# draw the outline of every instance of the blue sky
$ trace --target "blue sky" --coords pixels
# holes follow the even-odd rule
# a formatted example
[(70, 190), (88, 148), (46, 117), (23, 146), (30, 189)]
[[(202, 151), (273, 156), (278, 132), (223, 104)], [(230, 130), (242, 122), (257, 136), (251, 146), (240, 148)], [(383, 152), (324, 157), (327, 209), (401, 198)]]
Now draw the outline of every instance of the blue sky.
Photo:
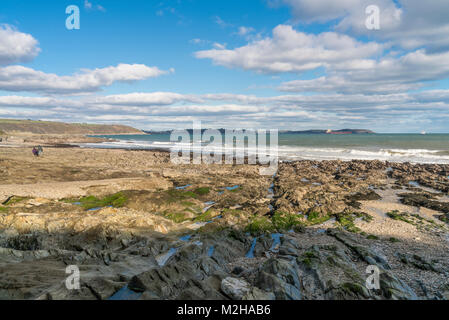
[[(228, 70), (224, 68), (212, 68), (209, 61), (195, 59), (193, 53), (198, 49), (210, 47), (206, 44), (195, 45), (191, 40), (198, 38), (207, 41), (242, 45), (246, 43), (242, 37), (236, 34), (239, 26), (248, 25), (268, 33), (281, 21), (287, 21), (289, 17), (287, 8), (273, 11), (267, 8), (265, 1), (211, 1), (207, 0), (195, 1), (156, 1), (142, 0), (120, 1), (101, 1), (106, 11), (84, 9), (84, 1), (28, 1), (6, 0), (1, 3), (1, 22), (16, 26), (20, 31), (31, 34), (39, 41), (42, 52), (29, 66), (38, 69), (45, 69), (45, 72), (69, 75), (83, 68), (100, 68), (125, 62), (157, 66), (162, 69), (176, 68), (176, 76), (138, 82), (128, 85), (113, 86), (104, 89), (104, 93), (124, 93), (139, 90), (148, 90), (159, 91), (174, 90), (181, 93), (207, 93), (216, 92), (259, 93), (255, 90), (250, 90), (250, 86), (272, 84), (271, 76), (262, 76), (238, 70)], [(65, 27), (65, 8), (72, 4), (78, 5), (81, 11), (81, 29), (69, 32)], [(220, 17), (226, 25), (220, 25), (216, 21)], [(216, 77), (221, 81), (209, 81)], [(93, 5), (101, 3), (92, 1)]]
[[(332, 0), (216, 0), (155, 1), (141, 0), (119, 1), (106, 0), (50, 1), (1, 0), (0, 8), (0, 117), (100, 123), (124, 123), (144, 129), (162, 129), (190, 126), (192, 120), (200, 120), (209, 127), (301, 129), (354, 127), (371, 129), (381, 132), (449, 132), (449, 19), (446, 1), (430, 0), (425, 7), (416, 0), (346, 0), (337, 5)], [(368, 30), (365, 26), (366, 16), (365, 9), (370, 3), (380, 7), (380, 30)], [(67, 30), (65, 8), (76, 4), (80, 9), (80, 30)]]

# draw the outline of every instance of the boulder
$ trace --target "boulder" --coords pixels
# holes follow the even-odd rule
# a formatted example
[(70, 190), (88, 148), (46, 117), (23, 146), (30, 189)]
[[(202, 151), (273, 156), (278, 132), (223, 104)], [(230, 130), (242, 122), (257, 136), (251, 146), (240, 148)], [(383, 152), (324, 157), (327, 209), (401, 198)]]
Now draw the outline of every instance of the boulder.
[(244, 296), (245, 296), (250, 292), (251, 288), (249, 283), (242, 279), (235, 278), (231, 277), (226, 277), (221, 283), (221, 290), (228, 296), (232, 299), (235, 300), (242, 300)]

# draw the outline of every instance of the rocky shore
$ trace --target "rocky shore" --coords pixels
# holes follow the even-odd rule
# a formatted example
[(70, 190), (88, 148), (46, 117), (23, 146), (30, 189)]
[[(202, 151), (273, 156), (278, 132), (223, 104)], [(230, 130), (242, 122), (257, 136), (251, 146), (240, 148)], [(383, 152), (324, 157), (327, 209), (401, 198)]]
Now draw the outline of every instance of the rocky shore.
[[(449, 299), (449, 165), (394, 163), (375, 161), (304, 161), (281, 163), (275, 177), (262, 177), (256, 165), (173, 165), (167, 153), (148, 151), (105, 150), (71, 148), (45, 148), (43, 157), (33, 158), (28, 147), (0, 148), (0, 299), (232, 299), (236, 300), (397, 299)], [(76, 265), (80, 271), (80, 290), (68, 290), (66, 286), (66, 266)], [(380, 271), (380, 290), (366, 288), (367, 266), (376, 266)]]

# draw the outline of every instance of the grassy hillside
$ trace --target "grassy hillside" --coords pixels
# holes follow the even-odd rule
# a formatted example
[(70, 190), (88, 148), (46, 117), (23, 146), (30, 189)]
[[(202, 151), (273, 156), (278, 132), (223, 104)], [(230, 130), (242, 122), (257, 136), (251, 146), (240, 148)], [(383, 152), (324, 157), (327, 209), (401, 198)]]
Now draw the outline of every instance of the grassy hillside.
[(73, 124), (57, 122), (22, 120), (0, 119), (0, 135), (2, 131), (9, 134), (16, 133), (49, 134), (134, 134), (142, 134), (140, 130), (128, 126), (120, 125), (108, 125), (86, 124)]

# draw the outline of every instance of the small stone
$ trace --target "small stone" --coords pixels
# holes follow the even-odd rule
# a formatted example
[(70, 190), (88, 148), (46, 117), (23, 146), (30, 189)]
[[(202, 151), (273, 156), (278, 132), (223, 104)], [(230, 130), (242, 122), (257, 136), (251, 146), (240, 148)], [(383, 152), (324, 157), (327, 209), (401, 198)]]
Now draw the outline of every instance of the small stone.
[(233, 274), (237, 275), (241, 274), (244, 270), (242, 267), (238, 266), (236, 266), (232, 271)]

